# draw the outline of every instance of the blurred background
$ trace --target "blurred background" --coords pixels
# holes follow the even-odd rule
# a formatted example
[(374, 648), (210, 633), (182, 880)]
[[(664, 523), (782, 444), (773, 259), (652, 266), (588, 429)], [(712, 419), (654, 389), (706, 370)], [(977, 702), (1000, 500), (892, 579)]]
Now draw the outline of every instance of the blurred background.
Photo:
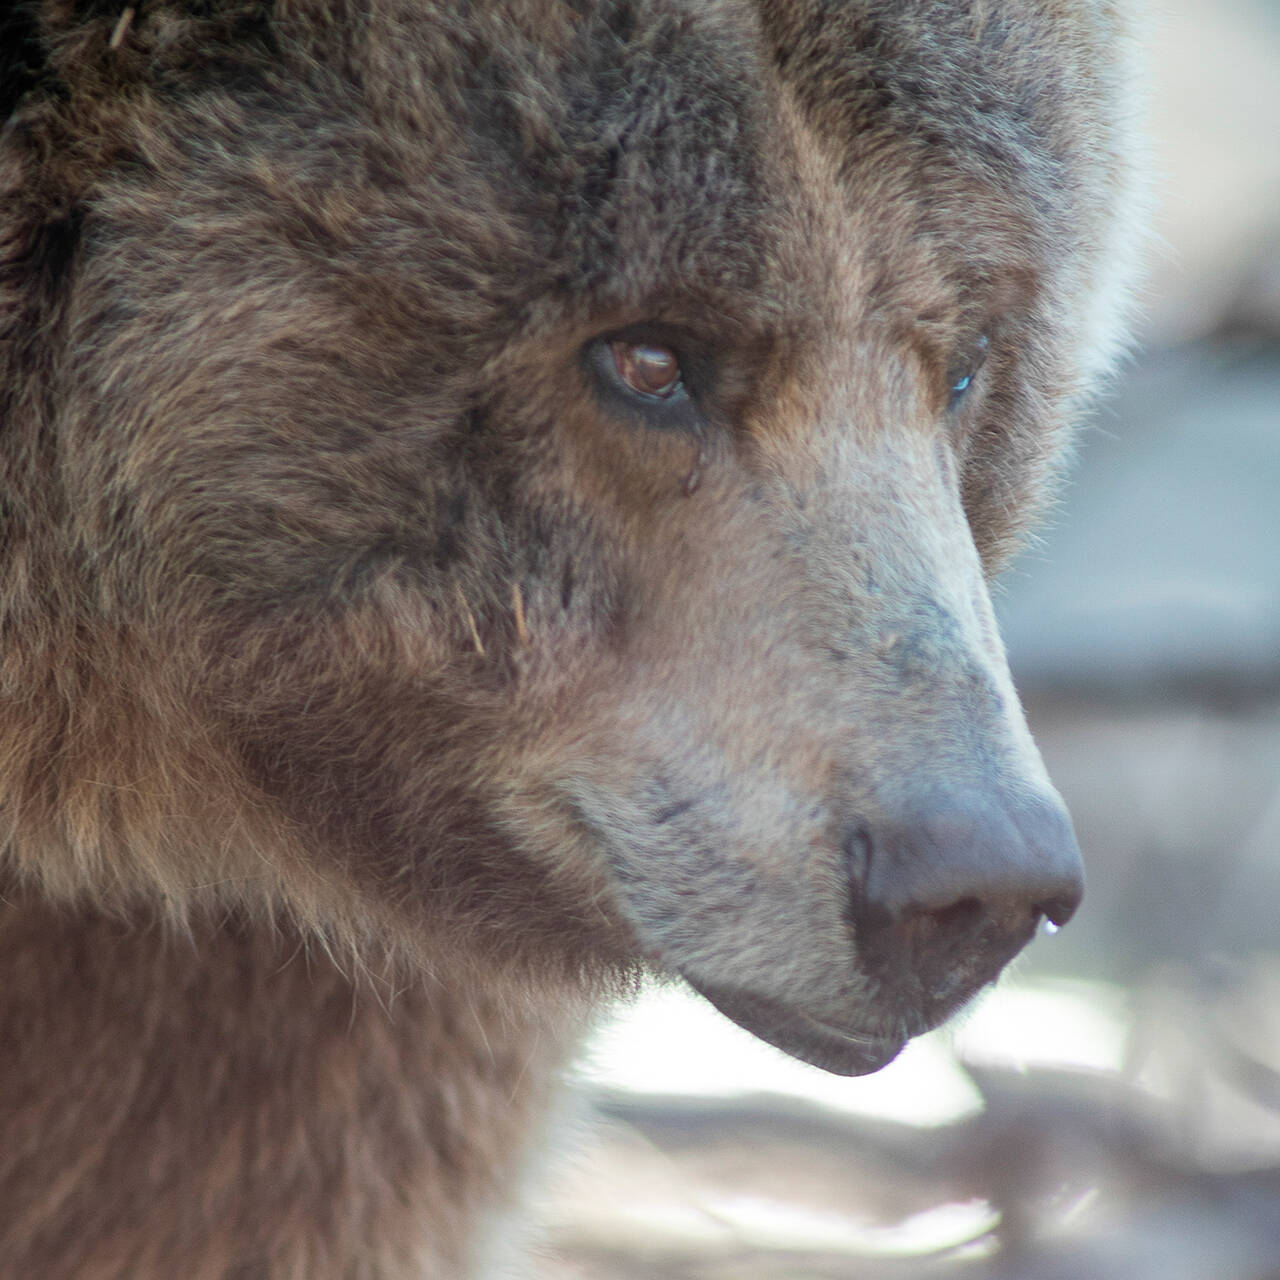
[(1071, 806), (1090, 873), (1086, 907), (1066, 931), (1038, 939), (1017, 967), (961, 1024), (914, 1043), (876, 1077), (844, 1081), (788, 1061), (680, 990), (655, 990), (603, 1027), (580, 1071), (580, 1122), (533, 1205), (546, 1280), (1280, 1280), (1280, 117), (1280, 5), (1271, 0), (1163, 0), (1151, 6), (1147, 39), (1156, 228), (1137, 354), (1085, 430), (1074, 481), (1048, 534), (1005, 579), (1000, 605), (1013, 668), (1051, 775)]

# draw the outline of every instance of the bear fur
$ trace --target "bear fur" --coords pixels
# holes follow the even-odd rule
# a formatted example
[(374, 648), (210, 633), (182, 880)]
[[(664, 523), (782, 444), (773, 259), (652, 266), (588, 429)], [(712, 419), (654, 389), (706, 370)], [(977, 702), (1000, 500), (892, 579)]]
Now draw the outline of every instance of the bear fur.
[[(1042, 507), (1071, 424), (1117, 347), (1131, 236), (1124, 22), (1105, 0), (19, 0), (0, 19), (0, 1174), (0, 1271), (47, 1280), (389, 1280), (480, 1275), (565, 1063), (597, 1003), (647, 971), (683, 975), (730, 1016), (798, 1056), (841, 1072), (871, 1071), (993, 979), (1044, 916), (1067, 918), (1079, 897), (1076, 851), (1011, 689), (986, 586)], [(654, 348), (678, 355), (682, 384), (669, 398), (633, 394), (610, 352)]]

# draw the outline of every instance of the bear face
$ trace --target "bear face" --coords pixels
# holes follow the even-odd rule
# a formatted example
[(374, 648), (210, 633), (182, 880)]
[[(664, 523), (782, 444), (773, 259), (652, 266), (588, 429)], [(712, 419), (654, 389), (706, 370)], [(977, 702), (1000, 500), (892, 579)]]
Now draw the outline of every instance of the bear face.
[(1109, 350), (1115, 317), (1095, 300), (1124, 241), (1111, 210), (1126, 181), (1114, 116), (1113, 17), (1093, 7), (667, 2), (654, 6), (367, 4), (350, 23), (319, 4), (273, 20), (241, 6), (149, 6), (115, 42), (115, 21), (43, 14), (58, 91), (23, 106), (6, 142), (10, 188), (25, 192), (8, 273), (23, 319), (11, 328), (5, 609), (11, 657), (4, 747), (12, 864), (53, 893), (162, 899), (178, 914), (211, 904), (287, 913), (360, 949), (375, 937), (427, 964), (464, 953), (478, 964), (607, 979), (643, 964), (679, 974), (754, 1032), (829, 1070), (872, 1071), (991, 980), (1045, 918), (1064, 922), (1080, 898), (1079, 854), (1013, 695), (986, 585), (1039, 505), (1068, 422)]

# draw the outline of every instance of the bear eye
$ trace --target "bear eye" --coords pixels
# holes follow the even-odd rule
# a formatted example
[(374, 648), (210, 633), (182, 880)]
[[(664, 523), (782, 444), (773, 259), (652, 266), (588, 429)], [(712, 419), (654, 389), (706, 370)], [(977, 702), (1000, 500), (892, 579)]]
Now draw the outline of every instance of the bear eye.
[(616, 339), (609, 344), (614, 368), (621, 382), (634, 392), (643, 396), (665, 400), (672, 398), (682, 388), (682, 373), (678, 357), (671, 348), (657, 344)]
[(986, 335), (979, 335), (970, 345), (948, 372), (948, 391), (949, 397), (948, 408), (954, 408), (969, 389), (986, 358), (990, 343)]
[(700, 406), (716, 382), (713, 360), (696, 336), (661, 323), (634, 324), (590, 340), (580, 354), (599, 405), (612, 416), (643, 428), (699, 434), (708, 425)]

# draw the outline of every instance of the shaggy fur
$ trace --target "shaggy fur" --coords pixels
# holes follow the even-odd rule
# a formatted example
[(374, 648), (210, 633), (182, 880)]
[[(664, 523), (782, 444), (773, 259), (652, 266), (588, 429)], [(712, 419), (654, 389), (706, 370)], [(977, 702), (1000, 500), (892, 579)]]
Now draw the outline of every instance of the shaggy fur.
[[(0, 891), (0, 1270), (47, 1280), (471, 1276), (588, 1007), (647, 968), (684, 975), (732, 1017), (799, 1056), (843, 1072), (871, 1070), (990, 981), (1045, 914), (1066, 919), (1079, 896), (1075, 843), (1020, 717), (984, 586), (1040, 508), (1069, 423), (1113, 351), (1128, 230), (1121, 25), (1107, 0), (474, 0), (17, 0), (0, 23)], [(636, 400), (609, 371), (609, 337), (671, 346), (689, 394), (662, 406)]]

